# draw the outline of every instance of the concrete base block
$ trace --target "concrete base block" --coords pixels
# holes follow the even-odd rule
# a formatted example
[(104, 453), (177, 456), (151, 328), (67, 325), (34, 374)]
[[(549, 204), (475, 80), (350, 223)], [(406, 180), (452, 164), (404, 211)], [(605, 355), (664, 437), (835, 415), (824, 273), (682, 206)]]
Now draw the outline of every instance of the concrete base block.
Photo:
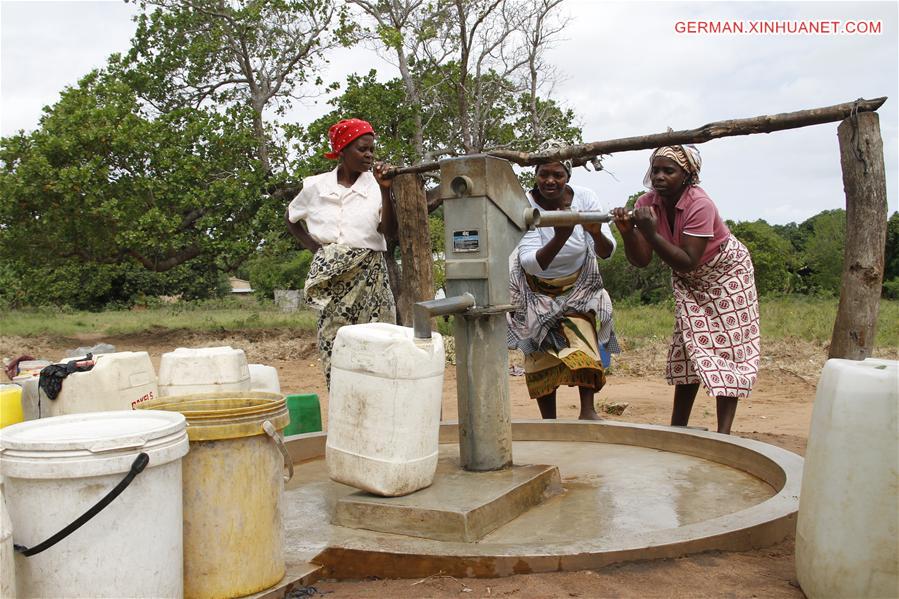
[(402, 497), (380, 497), (359, 491), (345, 496), (337, 501), (332, 523), (336, 525), (443, 541), (475, 542), (548, 498), (563, 492), (558, 467), (548, 465), (515, 465), (510, 469), (488, 472), (470, 472), (462, 470), (457, 460), (443, 458), (439, 461), (435, 481), (430, 487)]

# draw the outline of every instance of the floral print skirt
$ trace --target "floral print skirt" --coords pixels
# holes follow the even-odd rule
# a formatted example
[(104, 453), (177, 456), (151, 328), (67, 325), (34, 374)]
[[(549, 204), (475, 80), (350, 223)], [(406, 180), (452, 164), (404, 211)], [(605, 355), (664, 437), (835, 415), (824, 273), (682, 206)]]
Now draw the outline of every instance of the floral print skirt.
[(331, 354), (337, 331), (341, 326), (375, 322), (396, 324), (396, 311), (394, 298), (390, 288), (384, 253), (365, 248), (354, 248), (340, 244), (329, 244), (320, 248), (314, 255), (304, 287), (305, 303), (320, 311), (318, 323), (318, 349), (327, 383), (330, 388)]

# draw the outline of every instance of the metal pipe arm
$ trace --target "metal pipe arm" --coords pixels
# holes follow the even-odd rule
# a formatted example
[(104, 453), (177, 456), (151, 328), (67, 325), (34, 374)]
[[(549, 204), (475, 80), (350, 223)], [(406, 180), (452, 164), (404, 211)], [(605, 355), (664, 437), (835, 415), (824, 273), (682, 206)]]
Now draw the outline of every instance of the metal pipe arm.
[(578, 224), (589, 223), (608, 223), (612, 221), (613, 217), (610, 213), (595, 211), (558, 211), (556, 210), (544, 211), (529, 207), (524, 210), (524, 219), (529, 229), (537, 227), (569, 226)]
[(434, 316), (453, 314), (464, 312), (475, 305), (475, 298), (468, 292), (461, 295), (447, 298), (418, 302), (413, 305), (413, 326), (415, 338), (424, 339), (431, 338), (430, 318)]

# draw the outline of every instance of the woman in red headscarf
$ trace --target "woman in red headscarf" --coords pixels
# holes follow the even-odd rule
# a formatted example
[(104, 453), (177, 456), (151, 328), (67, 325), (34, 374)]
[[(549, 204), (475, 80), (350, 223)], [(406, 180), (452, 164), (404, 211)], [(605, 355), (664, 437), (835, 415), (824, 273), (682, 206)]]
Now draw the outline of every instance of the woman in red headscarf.
[(314, 255), (304, 287), (305, 302), (320, 311), (318, 326), (318, 347), (326, 380), (330, 386), (330, 361), (333, 342), (338, 328), (345, 325), (373, 322), (395, 323), (395, 305), (389, 282), (384, 253), (386, 249), (385, 236), (396, 236), (397, 223), (390, 192), (392, 180), (383, 176), (390, 166), (374, 162), (375, 133), (370, 123), (359, 119), (344, 119), (329, 128), (330, 150), (324, 157), (339, 160), (334, 170), (304, 179), (302, 191), (289, 203), (286, 216), (288, 229)]

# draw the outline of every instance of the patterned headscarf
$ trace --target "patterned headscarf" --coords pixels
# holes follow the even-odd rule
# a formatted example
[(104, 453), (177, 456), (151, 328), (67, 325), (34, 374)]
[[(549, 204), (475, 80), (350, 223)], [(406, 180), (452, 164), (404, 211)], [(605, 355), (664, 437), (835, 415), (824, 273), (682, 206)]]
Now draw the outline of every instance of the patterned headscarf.
[[(565, 148), (569, 145), (562, 141), (554, 139), (547, 139), (538, 147), (538, 152), (543, 152)], [(572, 161), (569, 159), (558, 161), (566, 171), (569, 177), (571, 177), (572, 169)], [(535, 170), (539, 168), (539, 164)]]
[(374, 130), (369, 122), (359, 119), (352, 118), (342, 120), (330, 127), (328, 133), (332, 149), (332, 151), (324, 154), (325, 157), (332, 160), (338, 158), (341, 150), (354, 140), (363, 135), (368, 134), (374, 135)]
[(651, 189), (651, 180), (652, 162), (655, 157), (660, 157), (669, 158), (679, 165), (682, 169), (688, 173), (687, 184), (691, 185), (695, 185), (700, 182), (699, 175), (702, 164), (702, 160), (699, 151), (695, 145), (689, 144), (684, 145), (664, 146), (656, 149), (649, 158), (650, 165), (644, 177), (643, 182), (644, 186)]

